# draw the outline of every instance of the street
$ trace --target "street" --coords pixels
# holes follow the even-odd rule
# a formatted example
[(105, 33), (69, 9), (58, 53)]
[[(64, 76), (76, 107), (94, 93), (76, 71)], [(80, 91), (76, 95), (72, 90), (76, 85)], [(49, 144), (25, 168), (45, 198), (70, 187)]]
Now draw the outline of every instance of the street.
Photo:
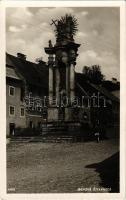
[(8, 193), (62, 193), (91, 192), (118, 192), (119, 185), (118, 176), (118, 154), (117, 156), (118, 148), (118, 141), (114, 139), (110, 139), (98, 142), (94, 141), (82, 143), (63, 143), (59, 144), (55, 143), (11, 143), (7, 145), (7, 183)]

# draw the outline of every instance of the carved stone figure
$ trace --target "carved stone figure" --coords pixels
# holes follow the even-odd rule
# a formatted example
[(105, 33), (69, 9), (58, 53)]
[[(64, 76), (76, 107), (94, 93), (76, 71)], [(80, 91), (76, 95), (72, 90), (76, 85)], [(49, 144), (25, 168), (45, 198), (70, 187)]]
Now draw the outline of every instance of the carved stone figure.
[(73, 40), (74, 42), (73, 37), (76, 33), (77, 29), (78, 31), (77, 27), (78, 23), (77, 25), (77, 20), (74, 16), (66, 14), (63, 18), (62, 16), (60, 20), (52, 20), (52, 24), (50, 25), (54, 24), (56, 29), (55, 30), (57, 42), (70, 41), (72, 42)]
[(52, 42), (53, 41), (49, 40), (49, 46), (50, 48), (53, 47)]

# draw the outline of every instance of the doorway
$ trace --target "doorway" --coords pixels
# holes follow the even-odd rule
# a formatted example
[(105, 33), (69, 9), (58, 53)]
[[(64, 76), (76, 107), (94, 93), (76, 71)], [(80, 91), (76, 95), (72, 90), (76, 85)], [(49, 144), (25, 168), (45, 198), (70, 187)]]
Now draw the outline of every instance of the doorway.
[(10, 123), (9, 126), (9, 130), (10, 136), (14, 136), (15, 134), (15, 123)]

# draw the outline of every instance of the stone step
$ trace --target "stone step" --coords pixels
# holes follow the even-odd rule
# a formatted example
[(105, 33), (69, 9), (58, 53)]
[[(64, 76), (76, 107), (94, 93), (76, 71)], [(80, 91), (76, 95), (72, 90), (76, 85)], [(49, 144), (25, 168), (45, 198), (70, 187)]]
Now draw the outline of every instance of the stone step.
[(79, 127), (63, 127), (59, 126), (55, 127), (56, 126), (49, 126), (51, 127), (43, 128), (42, 129), (42, 133), (45, 134), (60, 134), (60, 135), (68, 133), (68, 134), (71, 133), (75, 133), (79, 131), (78, 128)]
[(28, 137), (27, 138), (25, 137), (26, 138), (20, 137), (14, 137), (10, 139), (10, 142), (40, 142), (55, 143), (70, 142), (74, 142), (74, 137), (72, 136), (45, 136), (47, 137), (43, 136), (38, 136), (34, 137), (30, 137), (32, 138)]
[(48, 128), (53, 127), (70, 127), (68, 126), (75, 127), (79, 127), (80, 125), (80, 123), (72, 124), (74, 123), (72, 123), (59, 122), (55, 123), (49, 123), (51, 124), (47, 123), (49, 124), (42, 126), (43, 128), (46, 127), (50, 127)]
[(73, 137), (63, 137), (65, 138), (61, 137), (63, 138), (57, 137), (42, 137), (44, 138), (40, 137), (42, 138), (35, 138), (29, 142), (39, 142), (52, 143), (56, 143), (69, 142), (73, 142), (74, 141)]
[(14, 143), (13, 142), (19, 143), (17, 142), (21, 143), (19, 142), (26, 143), (27, 143), (31, 141), (32, 139), (33, 141), (33, 138), (27, 139), (29, 138), (25, 139), (23, 137), (19, 139), (20, 138), (14, 137), (16, 138), (12, 138), (11, 137), (10, 142)]
[(61, 128), (57, 128), (51, 127), (53, 128), (46, 128), (41, 130), (45, 130), (50, 131), (56, 130), (54, 131), (61, 130), (66, 130)]

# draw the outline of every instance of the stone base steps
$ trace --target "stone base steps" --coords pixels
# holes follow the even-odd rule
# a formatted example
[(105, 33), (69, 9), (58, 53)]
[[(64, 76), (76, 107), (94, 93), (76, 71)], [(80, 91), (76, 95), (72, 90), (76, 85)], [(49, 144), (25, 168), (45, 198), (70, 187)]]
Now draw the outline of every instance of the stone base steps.
[(45, 134), (50, 135), (73, 135), (78, 132), (79, 132), (80, 128), (80, 124), (79, 123), (73, 124), (75, 123), (65, 123), (59, 122), (61, 123), (48, 123), (48, 124), (43, 126), (42, 129), (42, 134), (45, 135)]
[(15, 142), (13, 143), (18, 142), (20, 143), (23, 142), (21, 143), (28, 142), (26, 143), (31, 142), (36, 142), (51, 143), (56, 143), (71, 142), (76, 142), (76, 138), (72, 136), (39, 136), (35, 137), (14, 137), (10, 139), (10, 142)]
[(76, 142), (78, 140), (78, 136), (80, 131), (80, 123), (76, 122), (50, 122), (52, 123), (43, 124), (42, 126), (42, 130), (38, 136), (26, 137), (22, 136), (12, 137), (10, 140), (10, 142), (44, 142), (44, 143), (48, 142), (52, 143), (71, 142)]
[(30, 141), (33, 142), (43, 142), (47, 143), (45, 142), (50, 143), (55, 143), (70, 142), (74, 142), (74, 137), (70, 136), (59, 136), (61, 137), (57, 136), (52, 136), (44, 137), (45, 136), (41, 137), (37, 138), (37, 137)]
[(25, 143), (26, 142), (27, 143), (33, 140), (35, 138), (33, 137), (15, 137), (17, 136), (10, 138), (9, 142), (10, 140), (9, 144), (11, 142), (20, 142), (18, 143), (22, 142)]

